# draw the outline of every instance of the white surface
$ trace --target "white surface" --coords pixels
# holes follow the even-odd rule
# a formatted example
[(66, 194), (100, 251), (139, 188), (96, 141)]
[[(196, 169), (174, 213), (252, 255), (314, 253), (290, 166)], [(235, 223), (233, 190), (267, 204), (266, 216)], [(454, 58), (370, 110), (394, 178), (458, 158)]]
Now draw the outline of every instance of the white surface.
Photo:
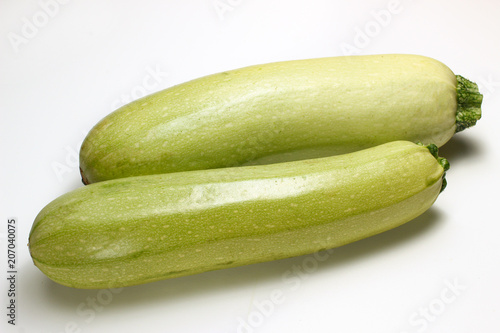
[[(462, 1), (443, 0), (271, 1), (257, 0), (137, 1), (25, 1), (3, 0), (0, 5), (0, 72), (1, 222), (0, 258), (2, 273), (7, 271), (6, 224), (9, 217), (18, 218), (17, 326), (7, 325), (7, 280), (0, 279), (0, 332), (12, 332), (266, 332), (498, 332), (500, 328), (500, 282), (498, 224), (500, 78), (498, 37), (500, 32), (500, 5), (490, 0)], [(264, 62), (347, 54), (347, 44), (358, 54), (389, 53), (412, 53), (431, 56), (445, 63), (456, 73), (478, 82), (484, 95), (483, 116), (477, 126), (458, 135), (440, 151), (452, 162), (447, 178), (449, 186), (427, 213), (398, 229), (337, 249), (321, 258), (312, 255), (203, 274), (117, 290), (77, 290), (57, 285), (44, 276), (31, 262), (26, 245), (31, 224), (41, 208), (56, 197), (80, 186), (77, 155), (83, 137), (95, 123), (131, 96), (136, 97), (207, 74)]]

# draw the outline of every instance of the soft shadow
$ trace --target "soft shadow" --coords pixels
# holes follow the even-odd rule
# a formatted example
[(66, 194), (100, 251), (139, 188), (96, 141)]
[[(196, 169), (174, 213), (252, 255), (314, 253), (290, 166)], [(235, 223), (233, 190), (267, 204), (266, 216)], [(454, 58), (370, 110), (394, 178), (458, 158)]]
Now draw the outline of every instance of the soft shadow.
[[(169, 305), (175, 306), (176, 302), (186, 301), (191, 298), (196, 299), (206, 295), (223, 291), (238, 290), (242, 288), (272, 281), (280, 282), (284, 273), (296, 265), (301, 266), (306, 256), (302, 256), (280, 260), (215, 271), (125, 288), (114, 294), (113, 301), (106, 305), (106, 309), (119, 309), (125, 307), (138, 307), (162, 302), (162, 306)], [(398, 246), (403, 246), (407, 242), (418, 237), (423, 237), (437, 225), (441, 215), (437, 209), (433, 207), (414, 220), (394, 229), (366, 239), (337, 248), (329, 257), (318, 266), (318, 271), (326, 271), (335, 275), (335, 269), (342, 265), (388, 250), (394, 251)], [(96, 298), (101, 290), (85, 290), (66, 287), (46, 279), (44, 295), (48, 306), (61, 309), (72, 308), (77, 304)], [(41, 284), (36, 284), (38, 288)]]
[(444, 157), (450, 161), (450, 163), (457, 162), (465, 159), (469, 159), (476, 158), (484, 153), (484, 149), (482, 144), (477, 140), (472, 137), (466, 135), (467, 130), (456, 134), (443, 146), (439, 148), (439, 156)]

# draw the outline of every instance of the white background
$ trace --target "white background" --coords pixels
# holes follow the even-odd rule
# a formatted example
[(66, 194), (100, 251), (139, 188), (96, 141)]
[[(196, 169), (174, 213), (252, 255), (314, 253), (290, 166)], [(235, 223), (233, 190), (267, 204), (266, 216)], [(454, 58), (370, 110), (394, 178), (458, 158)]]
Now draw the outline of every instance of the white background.
[[(318, 0), (296, 1), (285, 0), (107, 1), (0, 1), (0, 146), (1, 150), (0, 327), (1, 332), (237, 332), (456, 332), (500, 332), (500, 254), (498, 206), (499, 173), (500, 57), (500, 6), (495, 1), (409, 0)], [(254, 64), (293, 59), (373, 53), (413, 53), (433, 57), (448, 65), (454, 72), (477, 82), (484, 94), (483, 117), (475, 127), (457, 135), (439, 152), (452, 163), (447, 176), (449, 186), (428, 212), (404, 226), (316, 257), (312, 255), (202, 274), (116, 290), (79, 290), (61, 286), (49, 280), (32, 264), (26, 244), (30, 227), (37, 213), (54, 198), (81, 185), (78, 170), (77, 154), (84, 136), (97, 121), (128, 100), (207, 74)], [(17, 326), (7, 325), (7, 219), (17, 218)]]

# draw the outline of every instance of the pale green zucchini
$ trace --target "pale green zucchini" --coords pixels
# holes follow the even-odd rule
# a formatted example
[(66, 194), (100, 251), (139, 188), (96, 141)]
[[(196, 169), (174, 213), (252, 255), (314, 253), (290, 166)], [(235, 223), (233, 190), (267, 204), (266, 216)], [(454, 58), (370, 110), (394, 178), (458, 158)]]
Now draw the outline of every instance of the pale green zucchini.
[(405, 140), (441, 146), (456, 132), (473, 125), (480, 118), (482, 97), (474, 83), (454, 74), (449, 68), (434, 59), (413, 55), (374, 55), (324, 58), (264, 64), (212, 75), (178, 85), (132, 102), (104, 118), (89, 133), (83, 143), (80, 153), (80, 168), (84, 183), (141, 175), (254, 164), (263, 164), (327, 156), (349, 152), (396, 140)]
[(124, 178), (88, 185), (61, 196), (46, 206), (38, 215), (31, 230), (29, 242), (30, 253), (36, 266), (49, 277), (60, 284), (80, 288), (110, 288), (134, 285), (213, 270), (297, 256), (343, 245), (391, 229), (411, 220), (427, 210), (433, 203), (442, 189), (447, 161), (437, 157), (436, 146), (423, 146), (404, 141), (397, 141), (344, 155), (259, 166), (246, 166)]

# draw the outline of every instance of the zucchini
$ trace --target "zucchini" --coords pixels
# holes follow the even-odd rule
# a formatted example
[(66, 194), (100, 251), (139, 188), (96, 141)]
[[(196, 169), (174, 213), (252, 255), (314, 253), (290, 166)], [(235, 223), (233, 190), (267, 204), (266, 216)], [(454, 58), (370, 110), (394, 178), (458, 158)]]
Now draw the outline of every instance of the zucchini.
[(297, 256), (343, 245), (396, 227), (418, 216), (431, 206), (441, 191), (447, 161), (437, 157), (436, 146), (424, 146), (405, 141), (396, 141), (344, 155), (258, 166), (249, 166), (132, 177), (100, 182), (79, 188), (56, 199), (43, 208), (34, 221), (29, 238), (30, 253), (36, 266), (51, 279), (63, 285), (79, 288), (114, 288), (134, 285), (213, 270)]
[(139, 99), (113, 112), (98, 123), (87, 135), (80, 150), (80, 167), (83, 183), (89, 183), (133, 176), (257, 164), (264, 164), (320, 157), (350, 152), (396, 140), (405, 140), (441, 146), (449, 140), (455, 132), (474, 125), (481, 116), (481, 97), (475, 84), (455, 74), (445, 65), (431, 58), (413, 55), (373, 55), (337, 57), (281, 62), (255, 66), (212, 75), (181, 84)]

